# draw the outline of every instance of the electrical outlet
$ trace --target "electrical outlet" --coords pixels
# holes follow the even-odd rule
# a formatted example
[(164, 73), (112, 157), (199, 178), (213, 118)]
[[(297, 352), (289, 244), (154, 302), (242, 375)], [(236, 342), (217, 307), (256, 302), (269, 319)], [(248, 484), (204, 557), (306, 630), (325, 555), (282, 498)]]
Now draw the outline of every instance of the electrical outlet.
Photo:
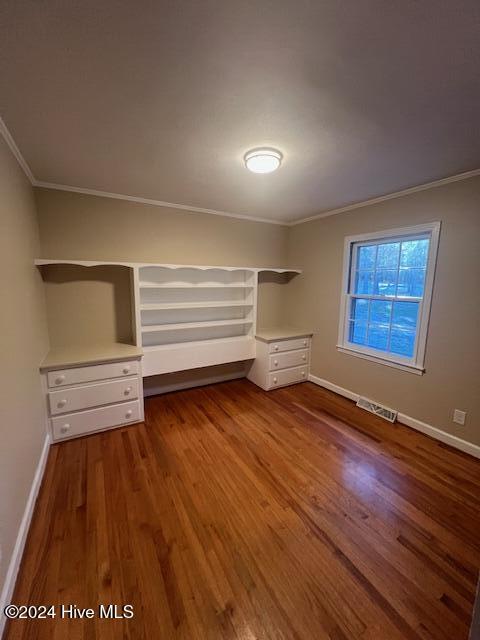
[(454, 411), (453, 417), (453, 421), (458, 424), (460, 425), (464, 425), (465, 423), (466, 416), (466, 412), (456, 409)]

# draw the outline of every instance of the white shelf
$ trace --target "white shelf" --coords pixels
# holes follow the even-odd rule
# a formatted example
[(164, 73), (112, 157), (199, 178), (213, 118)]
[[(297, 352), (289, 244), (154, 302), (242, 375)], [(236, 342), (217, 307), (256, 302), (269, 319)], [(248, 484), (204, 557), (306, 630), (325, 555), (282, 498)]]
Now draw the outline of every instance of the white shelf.
[(250, 307), (254, 304), (243, 301), (206, 301), (204, 302), (192, 302), (170, 303), (147, 303), (140, 305), (141, 311), (160, 310), (200, 309), (205, 308), (211, 308), (224, 307), (228, 308), (233, 307)]
[(131, 268), (156, 267), (173, 270), (182, 269), (192, 269), (204, 271), (245, 271), (253, 273), (265, 272), (288, 273), (295, 273), (300, 274), (303, 270), (296, 268), (258, 267), (242, 267), (202, 265), (186, 265), (157, 263), (125, 262), (112, 261), (57, 259), (51, 259), (39, 258), (34, 261), (37, 266), (57, 264), (70, 264), (87, 267), (104, 265), (117, 266), (125, 266)]
[(143, 325), (141, 331), (145, 333), (190, 329), (208, 328), (217, 327), (252, 324), (253, 320), (239, 319), (235, 319), (233, 320), (210, 321), (200, 322), (172, 323), (168, 324), (152, 325)]
[(163, 351), (170, 351), (173, 349), (185, 349), (194, 348), (202, 346), (202, 347), (207, 343), (213, 347), (220, 347), (230, 345), (235, 345), (254, 344), (254, 339), (250, 336), (243, 335), (239, 336), (236, 336), (224, 338), (215, 338), (207, 340), (195, 340), (178, 343), (172, 343), (144, 346), (142, 349), (143, 353)]
[(207, 284), (209, 283), (192, 284), (180, 283), (176, 284), (168, 283), (139, 283), (140, 289), (227, 289), (238, 288), (240, 289), (253, 288), (253, 285), (241, 283), (221, 284), (217, 283)]

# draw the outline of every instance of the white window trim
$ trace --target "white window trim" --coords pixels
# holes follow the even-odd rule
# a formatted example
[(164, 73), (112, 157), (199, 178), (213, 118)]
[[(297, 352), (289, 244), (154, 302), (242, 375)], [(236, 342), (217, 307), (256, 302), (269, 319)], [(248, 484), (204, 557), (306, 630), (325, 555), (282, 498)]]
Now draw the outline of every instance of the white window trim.
[[(425, 371), (424, 365), (426, 345), (439, 240), (441, 223), (437, 222), (393, 229), (346, 237), (344, 245), (343, 273), (337, 351), (385, 365), (420, 375)], [(383, 352), (353, 344), (348, 341), (348, 315), (350, 292), (351, 267), (353, 256), (353, 246), (359, 243), (382, 240), (391, 241), (412, 235), (430, 233), (430, 241), (423, 300), (420, 302), (416, 338), (413, 357), (410, 358)], [(380, 296), (384, 300), (394, 299), (389, 296)]]

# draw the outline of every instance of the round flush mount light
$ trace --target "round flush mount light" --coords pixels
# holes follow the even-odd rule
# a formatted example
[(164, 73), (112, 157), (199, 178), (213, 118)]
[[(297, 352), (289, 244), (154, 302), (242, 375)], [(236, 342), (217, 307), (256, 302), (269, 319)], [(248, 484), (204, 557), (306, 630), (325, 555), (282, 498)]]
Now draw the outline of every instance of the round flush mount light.
[(257, 148), (249, 151), (244, 155), (244, 160), (246, 168), (255, 173), (270, 173), (276, 170), (280, 167), (283, 156), (281, 152), (272, 148)]

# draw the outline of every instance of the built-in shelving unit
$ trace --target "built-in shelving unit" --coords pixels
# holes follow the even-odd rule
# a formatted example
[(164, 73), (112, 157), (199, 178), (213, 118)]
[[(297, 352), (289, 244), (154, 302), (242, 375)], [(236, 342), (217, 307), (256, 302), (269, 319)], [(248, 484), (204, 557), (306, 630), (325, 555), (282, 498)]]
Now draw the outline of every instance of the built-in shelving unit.
[(143, 349), (144, 355), (142, 366), (144, 376), (160, 374), (255, 358), (255, 336), (257, 315), (258, 273), (266, 271), (281, 273), (300, 273), (298, 269), (232, 267), (73, 260), (52, 260), (40, 259), (35, 262), (38, 266), (54, 264), (72, 264), (86, 267), (103, 265), (129, 267), (131, 272), (135, 345)]

